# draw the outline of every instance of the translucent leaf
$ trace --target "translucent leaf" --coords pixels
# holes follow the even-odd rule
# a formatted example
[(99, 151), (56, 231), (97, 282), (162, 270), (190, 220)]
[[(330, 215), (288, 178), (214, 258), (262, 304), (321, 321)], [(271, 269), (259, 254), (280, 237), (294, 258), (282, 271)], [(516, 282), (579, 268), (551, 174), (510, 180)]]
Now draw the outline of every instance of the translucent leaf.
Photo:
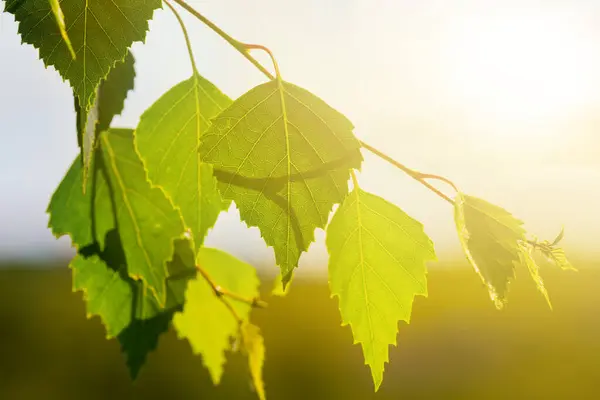
[[(108, 337), (118, 337), (132, 375), (135, 378), (148, 352), (155, 348), (160, 334), (165, 331), (175, 311), (182, 308), (187, 281), (195, 275), (194, 255), (190, 240), (176, 240), (174, 247), (175, 251), (169, 257), (167, 267), (168, 277), (165, 282), (167, 294), (166, 303), (161, 305), (143, 281), (137, 281), (128, 276), (129, 265), (123, 245), (123, 233), (130, 234), (115, 216), (113, 206), (125, 209), (124, 203), (117, 203), (111, 188), (115, 183), (107, 179), (104, 163), (104, 157), (95, 157), (92, 179), (88, 182), (88, 189), (85, 194), (81, 191), (82, 179), (80, 159), (76, 159), (52, 197), (48, 210), (50, 217), (50, 226), (56, 236), (69, 235), (79, 253), (71, 263), (74, 289), (84, 291), (88, 316), (99, 315), (105, 327)], [(165, 211), (158, 208), (149, 207), (140, 214), (149, 220), (160, 219)], [(123, 135), (132, 142), (131, 132), (123, 131)], [(123, 172), (126, 176), (136, 168)], [(145, 176), (140, 176), (141, 182), (145, 182)]]
[[(236, 319), (231, 312), (216, 295), (209, 283), (201, 277), (189, 283), (187, 299), (183, 312), (175, 315), (173, 322), (180, 338), (187, 338), (194, 353), (202, 355), (203, 361), (209, 372), (214, 383), (218, 384), (221, 378), (225, 361), (225, 352), (231, 349), (231, 341), (238, 337), (240, 327)], [(220, 250), (202, 247), (198, 252), (197, 262), (212, 278), (222, 288), (245, 297), (254, 298), (258, 296), (259, 281), (253, 267)], [(238, 316), (243, 320), (247, 320), (252, 307), (249, 304), (226, 298), (230, 303)]]
[(550, 309), (552, 309), (552, 305), (546, 288), (545, 287), (544, 283), (539, 271), (539, 266), (535, 260), (532, 253), (532, 247), (522, 242), (519, 246), (519, 254), (522, 264), (526, 266), (532, 278), (541, 294), (542, 294), (547, 302)]
[(525, 231), (522, 226), (522, 222), (514, 217), (507, 211), (484, 200), (460, 193), (455, 198), (455, 220), (459, 239), (467, 258), (487, 287), (491, 298), (497, 308), (502, 308), (506, 302), (506, 297), (510, 280), (514, 277), (515, 263), (520, 262), (520, 254), (519, 243), (525, 240)]
[(245, 353), (247, 354), (249, 367), (250, 372), (255, 390), (260, 400), (266, 400), (262, 370), (264, 364), (265, 352), (264, 340), (258, 327), (250, 323), (245, 323), (242, 327), (242, 339)]
[[(149, 21), (152, 17), (154, 10), (161, 7), (161, 0), (60, 0), (66, 23), (66, 32), (75, 51), (75, 59), (71, 56), (68, 47), (64, 45), (59, 26), (49, 17), (53, 11), (49, 0), (6, 0), (6, 11), (12, 13), (19, 24), (19, 32), (24, 43), (30, 44), (39, 50), (40, 57), (46, 66), (53, 66), (65, 80), (68, 80), (84, 114), (83, 120), (87, 121), (87, 115), (93, 104), (98, 85), (117, 61), (123, 60), (132, 42), (144, 41)], [(86, 171), (89, 164), (89, 152), (83, 159)]]
[[(111, 69), (106, 79), (103, 79), (98, 87), (96, 96), (92, 107), (87, 114), (82, 111), (76, 96), (75, 97), (75, 107), (77, 118), (77, 127), (79, 144), (84, 160), (84, 166), (89, 166), (92, 149), (97, 134), (109, 128), (113, 118), (122, 112), (127, 94), (134, 86), (135, 70), (134, 65), (135, 61), (133, 56), (129, 51), (122, 62), (117, 62), (114, 68)], [(87, 172), (84, 172), (84, 182), (87, 177)]]
[(135, 133), (136, 145), (147, 169), (150, 180), (164, 189), (169, 194), (175, 205), (180, 208), (184, 221), (193, 234), (196, 250), (200, 247), (208, 231), (215, 223), (220, 212), (228, 208), (231, 201), (224, 201), (221, 197), (210, 165), (202, 163), (197, 150), (203, 133), (207, 130), (210, 120), (231, 104), (231, 100), (210, 82), (197, 74), (173, 87), (144, 112)]
[(359, 143), (352, 133), (353, 127), (350, 121), (313, 94), (290, 83), (283, 83), (286, 112), (284, 117), (277, 81), (272, 81), (256, 87), (243, 95), (217, 117), (202, 138), (200, 149), (203, 161), (213, 164), (222, 195), (236, 203), (242, 219), (250, 226), (258, 226), (267, 245), (274, 247), (277, 264), (281, 267), (284, 284), (289, 280), (290, 274), (297, 265), (301, 253), (307, 250), (314, 237), (314, 229), (325, 226), (333, 205), (342, 201), (346, 194), (350, 168), (359, 168), (362, 160)]
[(111, 129), (100, 134), (100, 145), (103, 157), (104, 171), (111, 186), (112, 195), (116, 208), (116, 216), (130, 276), (137, 280), (143, 279), (156, 297), (160, 305), (164, 305), (166, 300), (166, 288), (165, 281), (168, 276), (166, 263), (170, 260), (174, 252), (173, 243), (176, 239), (184, 237), (185, 229), (180, 215), (160, 188), (152, 186), (147, 179), (144, 167), (135, 150), (131, 131)]
[(327, 229), (326, 243), (330, 255), (329, 266), (329, 279), (332, 296), (338, 296), (343, 325), (350, 324), (356, 344), (361, 343), (366, 364), (370, 366), (376, 391), (380, 386), (383, 378), (384, 364), (389, 361), (389, 344), (395, 345), (399, 320), (410, 322), (413, 300), (416, 295), (427, 296), (426, 261), (436, 259), (432, 242), (424, 232), (422, 225), (394, 205), (375, 195), (355, 189), (346, 199), (334, 215)]

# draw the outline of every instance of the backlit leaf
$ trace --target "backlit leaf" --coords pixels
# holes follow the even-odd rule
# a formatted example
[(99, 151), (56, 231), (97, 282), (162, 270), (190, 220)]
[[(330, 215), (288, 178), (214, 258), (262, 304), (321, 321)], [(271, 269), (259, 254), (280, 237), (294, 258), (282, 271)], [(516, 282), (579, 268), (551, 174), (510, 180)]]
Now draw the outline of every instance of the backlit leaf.
[(352, 133), (353, 125), (342, 115), (310, 92), (289, 83), (283, 83), (286, 112), (284, 117), (277, 81), (272, 81), (253, 88), (215, 118), (212, 125), (202, 138), (200, 149), (202, 160), (212, 164), (223, 198), (234, 200), (242, 218), (249, 226), (258, 226), (267, 245), (274, 247), (277, 264), (281, 267), (284, 286), (302, 254), (314, 239), (314, 230), (325, 226), (333, 205), (342, 201), (347, 193), (347, 184), (350, 168), (359, 168), (362, 160), (359, 143)]
[(231, 201), (224, 201), (217, 189), (217, 183), (212, 173), (212, 167), (200, 161), (200, 156), (197, 150), (203, 133), (207, 130), (210, 120), (231, 104), (231, 100), (210, 82), (195, 73), (192, 77), (173, 87), (144, 112), (135, 133), (136, 145), (147, 169), (150, 180), (155, 184), (160, 186), (169, 194), (175, 205), (179, 207), (185, 223), (194, 236), (196, 250), (200, 247), (208, 231), (215, 223), (220, 212), (228, 208)]
[(522, 222), (514, 217), (507, 211), (484, 200), (460, 193), (455, 197), (455, 220), (459, 239), (467, 258), (487, 287), (491, 298), (497, 308), (502, 308), (505, 304), (510, 280), (514, 277), (515, 264), (520, 261), (520, 243), (525, 240), (525, 231), (522, 226)]
[(82, 111), (76, 96), (75, 97), (75, 107), (77, 118), (77, 128), (79, 144), (84, 160), (84, 181), (87, 181), (87, 172), (85, 170), (89, 165), (95, 138), (99, 133), (109, 128), (113, 118), (122, 112), (127, 94), (134, 86), (135, 71), (134, 64), (135, 60), (132, 54), (128, 52), (123, 62), (118, 62), (110, 71), (106, 79), (103, 79), (98, 87), (94, 103), (87, 114)]
[(242, 335), (243, 347), (248, 359), (249, 368), (255, 390), (260, 400), (265, 400), (266, 398), (262, 373), (265, 356), (265, 351), (264, 340), (258, 327), (250, 323), (244, 323), (242, 327)]
[(533, 248), (525, 243), (521, 243), (519, 246), (519, 253), (520, 259), (522, 264), (526, 266), (532, 278), (541, 294), (542, 294), (547, 302), (550, 309), (552, 309), (552, 305), (546, 288), (545, 287), (544, 283), (539, 271), (539, 266), (533, 256), (532, 252)]
[[(124, 204), (116, 202), (111, 188), (115, 183), (106, 179), (104, 160), (101, 154), (95, 158), (93, 179), (88, 181), (88, 189), (85, 194), (81, 191), (82, 179), (80, 159), (76, 159), (52, 198), (48, 209), (52, 231), (57, 236), (68, 234), (79, 252), (71, 264), (74, 289), (83, 291), (87, 304), (87, 316), (98, 315), (105, 326), (109, 338), (116, 336), (120, 342), (132, 375), (135, 378), (148, 352), (155, 348), (160, 334), (165, 331), (175, 311), (182, 308), (187, 281), (195, 275), (194, 253), (189, 240), (177, 240), (167, 265), (168, 277), (165, 282), (167, 291), (166, 304), (160, 305), (144, 281), (131, 279), (128, 272), (128, 263), (118, 220), (114, 214), (113, 205), (124, 209)], [(150, 220), (160, 216), (164, 212), (157, 208), (149, 207), (141, 214)], [(124, 135), (132, 142), (131, 131), (123, 131)], [(132, 171), (124, 171), (125, 176)]]
[[(187, 299), (183, 312), (175, 315), (173, 322), (180, 338), (187, 338), (195, 355), (200, 353), (215, 385), (220, 382), (225, 361), (225, 352), (231, 349), (231, 341), (238, 338), (240, 326), (231, 312), (216, 295), (207, 281), (200, 276), (196, 280), (190, 282), (187, 293)], [(259, 281), (253, 267), (220, 250), (202, 247), (198, 252), (197, 262), (212, 278), (220, 287), (237, 294), (249, 298), (254, 298), (258, 296)], [(233, 300), (225, 297), (242, 321), (247, 319), (252, 308), (249, 304)]]
[(380, 386), (383, 378), (384, 364), (389, 361), (389, 345), (395, 345), (399, 320), (409, 323), (415, 295), (427, 296), (426, 261), (436, 259), (432, 242), (424, 232), (422, 225), (394, 205), (375, 195), (356, 189), (348, 196), (334, 215), (327, 229), (326, 243), (330, 255), (329, 266), (329, 279), (332, 296), (338, 296), (343, 325), (350, 324), (355, 343), (361, 343), (366, 364), (370, 366), (376, 391)]
[(102, 133), (99, 138), (106, 174), (111, 185), (113, 200), (116, 205), (116, 217), (128, 267), (128, 273), (132, 278), (145, 281), (150, 291), (154, 293), (160, 305), (164, 305), (166, 300), (166, 288), (165, 281), (168, 276), (167, 263), (174, 253), (173, 242), (177, 239), (184, 237), (185, 229), (179, 213), (160, 188), (152, 186), (146, 177), (146, 171), (134, 148), (133, 137), (131, 130), (112, 129)]

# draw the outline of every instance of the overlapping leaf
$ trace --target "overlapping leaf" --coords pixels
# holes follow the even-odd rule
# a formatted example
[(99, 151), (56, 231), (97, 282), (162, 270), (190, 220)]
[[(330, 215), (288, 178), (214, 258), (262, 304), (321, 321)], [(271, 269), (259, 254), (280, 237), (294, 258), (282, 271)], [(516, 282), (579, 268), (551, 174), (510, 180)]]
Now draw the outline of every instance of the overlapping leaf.
[(356, 188), (349, 195), (334, 215), (327, 229), (326, 243), (330, 255), (329, 266), (329, 279), (332, 296), (338, 296), (343, 325), (350, 324), (356, 344), (361, 343), (366, 363), (370, 366), (376, 391), (383, 380), (384, 364), (389, 361), (389, 344), (395, 345), (399, 320), (410, 322), (413, 300), (416, 295), (427, 296), (426, 261), (436, 259), (432, 242), (424, 232), (421, 224), (392, 204), (379, 197)]
[(173, 242), (185, 235), (185, 229), (179, 214), (160, 188), (152, 186), (146, 177), (145, 169), (134, 148), (132, 133), (130, 130), (112, 130), (100, 134), (100, 143), (107, 176), (112, 185), (113, 199), (116, 204), (116, 218), (128, 265), (129, 275), (135, 279), (143, 279), (162, 306), (166, 302), (166, 288), (165, 281), (168, 276), (166, 263), (170, 260), (174, 252)]
[[(342, 115), (313, 94), (290, 83), (283, 83), (283, 93), (279, 90), (277, 81), (271, 81), (254, 88), (242, 96), (218, 116), (203, 137), (200, 146), (201, 159), (213, 165), (222, 195), (227, 199), (235, 201), (242, 219), (250, 226), (258, 226), (267, 245), (274, 247), (277, 264), (281, 267), (284, 284), (289, 280), (291, 271), (297, 266), (300, 256), (314, 239), (314, 229), (325, 226), (333, 205), (342, 201), (346, 194), (350, 168), (359, 168), (362, 160), (359, 150), (359, 143), (352, 133), (353, 125)], [(282, 108), (281, 94), (285, 99), (285, 114)]]
[(210, 120), (231, 104), (231, 100), (210, 82), (195, 73), (192, 77), (173, 87), (144, 112), (135, 133), (136, 145), (147, 169), (150, 180), (155, 184), (164, 188), (169, 194), (176, 206), (180, 208), (184, 221), (193, 234), (196, 248), (200, 247), (208, 231), (215, 223), (220, 212), (228, 207), (231, 202), (222, 200), (210, 165), (201, 162), (198, 149), (202, 134), (207, 130)]
[(526, 266), (532, 279), (536, 285), (536, 286), (545, 299), (551, 310), (552, 306), (546, 287), (540, 274), (540, 268), (534, 257), (532, 253), (533, 248), (525, 243), (521, 243), (519, 246), (520, 263)]
[(520, 243), (525, 240), (525, 231), (522, 226), (522, 222), (514, 217), (507, 211), (484, 200), (460, 193), (455, 197), (455, 220), (459, 238), (464, 251), (468, 259), (487, 287), (492, 300), (499, 309), (505, 304), (510, 280), (514, 277), (515, 264), (520, 261)]
[[(166, 242), (161, 247), (171, 246), (171, 252), (164, 262), (157, 262), (152, 268), (168, 270), (163, 283), (167, 289), (165, 303), (159, 303), (144, 281), (132, 279), (129, 275), (132, 263), (139, 262), (138, 257), (130, 257), (131, 252), (125, 248), (125, 243), (136, 250), (140, 248), (131, 240), (135, 233), (127, 217), (121, 214), (128, 208), (122, 196), (118, 197), (114, 187), (119, 185), (116, 174), (106, 170), (116, 168), (123, 184), (137, 178), (137, 183), (125, 188), (136, 191), (130, 203), (137, 217), (156, 228), (166, 216), (175, 217), (174, 225), (179, 217), (173, 207), (166, 209), (165, 196), (156, 193), (156, 189), (150, 187), (133, 147), (132, 131), (126, 130), (111, 130), (101, 135), (112, 146), (113, 154), (103, 154), (105, 149), (99, 148), (99, 156), (95, 158), (93, 179), (88, 181), (88, 189), (85, 194), (81, 190), (82, 183), (81, 162), (76, 159), (51, 199), (48, 211), (50, 215), (50, 226), (56, 236), (69, 235), (79, 252), (72, 264), (74, 289), (83, 291), (87, 302), (88, 315), (99, 315), (105, 325), (108, 337), (117, 336), (127, 357), (131, 373), (135, 377), (144, 361), (147, 353), (155, 348), (160, 334), (165, 331), (175, 311), (181, 309), (187, 282), (195, 273), (194, 253), (189, 240), (178, 239), (173, 245), (174, 238), (161, 229), (148, 231), (141, 237), (153, 232), (155, 241), (162, 240)], [(156, 245), (153, 240), (150, 251), (154, 254)], [(117, 154), (120, 160), (114, 161)]]
[(124, 60), (116, 63), (115, 67), (111, 69), (106, 79), (103, 79), (98, 87), (94, 103), (88, 113), (82, 112), (77, 96), (74, 97), (79, 145), (84, 159), (84, 167), (89, 166), (92, 148), (96, 136), (109, 128), (113, 118), (122, 112), (127, 94), (134, 86), (135, 70), (134, 65), (135, 61), (131, 52), (128, 52)]
[[(161, 7), (161, 0), (61, 0), (66, 28), (66, 32), (75, 51), (75, 60), (71, 56), (68, 47), (64, 45), (59, 26), (52, 18), (53, 10), (49, 0), (6, 0), (6, 10), (15, 16), (23, 42), (30, 44), (39, 50), (39, 54), (46, 66), (54, 66), (63, 78), (69, 81), (84, 113), (85, 117), (92, 106), (98, 85), (117, 61), (124, 59), (128, 49), (134, 41), (144, 41), (149, 21), (152, 17), (154, 10)], [(86, 154), (84, 161), (89, 159)]]
[(266, 398), (262, 373), (265, 356), (265, 351), (264, 340), (258, 327), (250, 323), (245, 323), (242, 327), (242, 335), (243, 347), (248, 359), (249, 369), (256, 392), (260, 400), (265, 400)]
[[(239, 328), (238, 322), (231, 312), (216, 295), (207, 281), (200, 277), (190, 283), (187, 293), (187, 300), (183, 312), (175, 315), (173, 322), (180, 338), (187, 338), (194, 353), (202, 355), (203, 361), (209, 372), (214, 383), (218, 384), (221, 378), (225, 361), (225, 352), (231, 348), (231, 340), (238, 338)], [(198, 252), (197, 262), (212, 278), (221, 288), (248, 298), (255, 298), (258, 294), (259, 282), (254, 268), (226, 253), (215, 249), (202, 247)], [(227, 299), (238, 316), (243, 320), (247, 320), (252, 307), (248, 304)]]

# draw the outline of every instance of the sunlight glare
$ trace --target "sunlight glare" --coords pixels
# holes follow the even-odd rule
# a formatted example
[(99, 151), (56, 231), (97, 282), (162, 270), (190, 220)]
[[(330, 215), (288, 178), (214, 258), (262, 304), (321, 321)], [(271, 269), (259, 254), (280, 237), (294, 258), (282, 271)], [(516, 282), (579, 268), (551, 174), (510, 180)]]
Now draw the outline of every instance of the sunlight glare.
[[(559, 16), (553, 17), (540, 15), (516, 16), (505, 15), (485, 18), (475, 17), (463, 19), (451, 28), (446, 36), (445, 59), (449, 96), (462, 108), (481, 117), (502, 122), (536, 123), (540, 121), (557, 121), (566, 118), (594, 101), (594, 89), (599, 63), (589, 38), (575, 23)], [(489, 131), (510, 134), (511, 130), (498, 129)], [(532, 134), (543, 134), (544, 130), (534, 130)]]

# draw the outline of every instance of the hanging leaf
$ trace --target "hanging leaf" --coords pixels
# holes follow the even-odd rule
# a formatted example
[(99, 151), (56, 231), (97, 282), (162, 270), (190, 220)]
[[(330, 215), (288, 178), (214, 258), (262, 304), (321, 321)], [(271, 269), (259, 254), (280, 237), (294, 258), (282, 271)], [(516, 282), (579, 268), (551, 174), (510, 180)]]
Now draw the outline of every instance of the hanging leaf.
[(266, 397), (262, 372), (265, 356), (265, 351), (264, 340), (258, 327), (250, 323), (244, 323), (242, 327), (242, 335), (243, 347), (248, 359), (249, 368), (255, 390), (260, 400), (265, 400)]
[(521, 243), (519, 246), (519, 252), (521, 263), (526, 266), (530, 274), (532, 279), (535, 283), (538, 289), (545, 299), (550, 309), (552, 309), (552, 305), (546, 288), (545, 287), (544, 283), (539, 271), (539, 266), (535, 260), (532, 252), (533, 248), (525, 243)]
[(506, 297), (510, 280), (514, 277), (515, 264), (520, 260), (520, 253), (519, 244), (525, 240), (525, 231), (522, 227), (522, 222), (514, 217), (507, 211), (484, 200), (460, 193), (455, 197), (455, 220), (459, 239), (468, 260), (479, 275), (488, 289), (491, 298), (498, 309), (502, 308), (506, 302)]
[(102, 80), (98, 87), (94, 103), (87, 114), (82, 112), (77, 96), (74, 100), (76, 113), (78, 140), (82, 156), (84, 160), (84, 190), (85, 190), (87, 178), (87, 168), (90, 164), (90, 159), (92, 155), (92, 151), (96, 136), (101, 132), (109, 128), (113, 118), (118, 115), (123, 111), (125, 100), (129, 91), (133, 89), (134, 85), (135, 71), (134, 65), (135, 61), (131, 52), (128, 52), (123, 62), (118, 62), (113, 69), (111, 69), (106, 79)]
[(380, 386), (383, 378), (384, 364), (389, 361), (389, 344), (395, 345), (399, 320), (409, 323), (415, 295), (427, 296), (426, 261), (436, 259), (432, 242), (424, 232), (422, 225), (397, 207), (381, 198), (356, 188), (346, 199), (334, 215), (327, 229), (326, 243), (330, 255), (329, 266), (329, 279), (332, 296), (338, 296), (343, 325), (350, 324), (356, 344), (361, 343), (366, 364), (370, 366), (376, 391)]
[(228, 208), (231, 201), (224, 201), (221, 197), (210, 165), (202, 163), (197, 150), (203, 134), (210, 124), (210, 120), (231, 104), (231, 100), (210, 82), (195, 73), (191, 78), (178, 84), (168, 91), (142, 114), (135, 136), (136, 145), (147, 169), (150, 180), (155, 184), (160, 186), (169, 194), (175, 205), (180, 208), (185, 224), (189, 227), (194, 237), (196, 249), (200, 248), (209, 229), (213, 227), (220, 212)]
[[(113, 205), (124, 208), (124, 204), (118, 204), (113, 197), (112, 188), (114, 183), (106, 180), (103, 164), (103, 157), (99, 156), (93, 164), (93, 178), (88, 183), (88, 189), (85, 194), (81, 191), (82, 179), (80, 159), (76, 159), (52, 197), (48, 210), (50, 217), (49, 225), (56, 236), (69, 235), (79, 253), (71, 263), (74, 289), (84, 292), (88, 316), (99, 315), (106, 329), (108, 338), (117, 337), (127, 358), (132, 377), (136, 377), (148, 353), (156, 347), (159, 335), (165, 331), (175, 311), (182, 309), (187, 281), (195, 275), (194, 253), (189, 240), (177, 240), (167, 264), (168, 277), (165, 282), (167, 290), (166, 304), (161, 305), (143, 281), (136, 281), (129, 276), (126, 254)], [(151, 207), (144, 215), (151, 220), (157, 216), (153, 213), (163, 214), (162, 210)], [(131, 132), (128, 139), (132, 141)]]
[[(223, 198), (234, 200), (242, 218), (249, 226), (258, 226), (267, 245), (274, 247), (277, 264), (281, 267), (284, 286), (288, 282), (302, 252), (306, 251), (314, 238), (314, 230), (325, 226), (333, 205), (342, 201), (346, 195), (350, 168), (359, 168), (361, 164), (360, 145), (352, 132), (353, 126), (345, 117), (310, 92), (289, 83), (283, 83), (283, 96), (279, 91), (277, 81), (272, 81), (256, 87), (242, 96), (215, 118), (212, 125), (202, 138), (200, 150), (203, 161), (212, 164)], [(285, 113), (281, 103), (282, 95), (285, 99)]]
[[(236, 319), (230, 310), (215, 293), (213, 289), (205, 279), (199, 277), (189, 284), (186, 304), (182, 313), (177, 313), (173, 321), (179, 338), (186, 338), (189, 342), (194, 353), (202, 356), (204, 364), (208, 370), (214, 383), (218, 384), (222, 377), (225, 360), (225, 352), (231, 349), (231, 341), (238, 338), (240, 327)], [(220, 250), (202, 247), (198, 252), (197, 262), (221, 288), (248, 298), (257, 298), (259, 282), (253, 267)], [(242, 321), (247, 320), (251, 309), (251, 305), (226, 298)]]
[[(38, 50), (40, 57), (46, 66), (52, 66), (58, 71), (62, 78), (69, 81), (83, 115), (81, 120), (88, 121), (87, 115), (94, 103), (97, 88), (101, 80), (105, 78), (116, 62), (124, 59), (130, 46), (137, 41), (144, 41), (149, 21), (152, 17), (154, 10), (161, 7), (161, 0), (62, 0), (60, 4), (64, 13), (64, 20), (67, 21), (66, 32), (75, 52), (75, 60), (71, 55), (67, 46), (64, 46), (59, 26), (49, 16), (53, 12), (51, 3), (47, 0), (6, 0), (6, 11), (13, 14), (19, 25), (18, 30), (24, 43), (32, 44)], [(82, 160), (85, 164), (84, 173), (88, 171), (90, 150), (86, 148)], [(82, 138), (77, 141), (83, 145)]]

